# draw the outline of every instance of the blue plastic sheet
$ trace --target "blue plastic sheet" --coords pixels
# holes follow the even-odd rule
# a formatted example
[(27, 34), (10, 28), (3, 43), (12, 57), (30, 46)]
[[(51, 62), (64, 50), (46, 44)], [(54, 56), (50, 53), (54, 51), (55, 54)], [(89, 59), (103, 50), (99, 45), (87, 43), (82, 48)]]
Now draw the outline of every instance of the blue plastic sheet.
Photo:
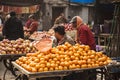
[(70, 2), (79, 3), (86, 4), (90, 3), (94, 3), (96, 1), (94, 0), (70, 0)]

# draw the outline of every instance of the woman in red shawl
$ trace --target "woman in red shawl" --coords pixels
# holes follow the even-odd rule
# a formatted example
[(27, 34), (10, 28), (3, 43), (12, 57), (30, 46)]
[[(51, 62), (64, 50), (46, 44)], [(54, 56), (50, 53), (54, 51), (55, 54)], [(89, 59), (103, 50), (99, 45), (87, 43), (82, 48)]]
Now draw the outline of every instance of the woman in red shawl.
[(88, 26), (84, 24), (82, 19), (78, 16), (74, 16), (76, 17), (73, 17), (71, 21), (72, 25), (76, 30), (77, 28), (77, 42), (85, 45), (89, 45), (92, 50), (96, 50), (96, 45), (93, 33), (92, 32)]

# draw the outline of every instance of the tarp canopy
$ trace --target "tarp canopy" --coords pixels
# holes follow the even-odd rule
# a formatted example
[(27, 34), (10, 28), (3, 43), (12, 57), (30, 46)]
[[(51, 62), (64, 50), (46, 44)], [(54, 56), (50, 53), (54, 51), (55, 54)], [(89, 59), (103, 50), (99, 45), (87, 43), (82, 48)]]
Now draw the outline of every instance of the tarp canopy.
[(0, 0), (0, 5), (3, 5), (14, 6), (22, 7), (25, 6), (23, 7), (28, 6), (37, 5), (43, 2), (43, 0)]
[(70, 0), (70, 2), (78, 3), (85, 4), (94, 3), (96, 1), (94, 0)]

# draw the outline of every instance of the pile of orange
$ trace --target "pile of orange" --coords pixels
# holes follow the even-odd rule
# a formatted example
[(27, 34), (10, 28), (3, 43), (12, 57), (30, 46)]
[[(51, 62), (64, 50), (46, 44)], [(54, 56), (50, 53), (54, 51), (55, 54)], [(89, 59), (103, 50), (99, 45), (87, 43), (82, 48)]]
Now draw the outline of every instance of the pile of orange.
[(102, 66), (109, 64), (111, 61), (111, 59), (105, 55), (100, 52), (96, 52), (92, 50), (90, 50), (90, 47), (85, 45), (81, 45), (77, 44), (73, 46), (71, 44), (67, 43), (63, 44), (65, 45), (61, 45), (51, 49), (51, 50), (48, 51), (43, 53), (39, 52), (32, 54), (27, 54), (26, 57), (20, 57), (17, 61), (16, 59), (16, 63), (26, 69), (27, 71), (32, 72), (42, 72), (46, 71), (63, 70), (80, 69), (83, 68), (90, 68)]

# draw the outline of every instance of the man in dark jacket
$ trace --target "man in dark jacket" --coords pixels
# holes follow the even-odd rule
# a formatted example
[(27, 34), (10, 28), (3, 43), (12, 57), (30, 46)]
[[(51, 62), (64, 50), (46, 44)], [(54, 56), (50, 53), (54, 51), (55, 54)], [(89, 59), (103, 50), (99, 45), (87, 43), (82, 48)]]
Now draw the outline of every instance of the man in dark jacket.
[(24, 34), (22, 22), (16, 17), (16, 13), (15, 12), (11, 12), (10, 15), (11, 16), (5, 23), (3, 29), (3, 36), (7, 39), (11, 40), (15, 40), (19, 38), (24, 38)]

